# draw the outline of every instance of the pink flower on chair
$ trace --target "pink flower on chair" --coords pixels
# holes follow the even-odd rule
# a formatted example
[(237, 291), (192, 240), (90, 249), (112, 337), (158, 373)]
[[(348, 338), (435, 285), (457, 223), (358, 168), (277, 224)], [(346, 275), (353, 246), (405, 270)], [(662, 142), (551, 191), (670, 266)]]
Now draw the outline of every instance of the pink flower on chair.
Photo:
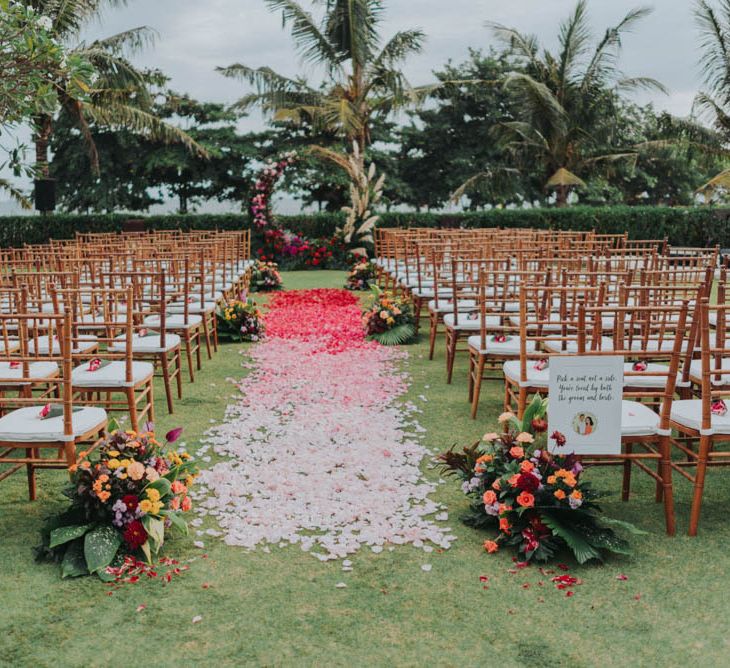
[(647, 363), (643, 361), (638, 361), (633, 364), (632, 369), (634, 371), (646, 371), (648, 367)]
[(717, 399), (712, 402), (711, 406), (711, 410), (712, 414), (720, 416), (724, 416), (727, 412), (727, 407), (723, 399)]
[(94, 358), (90, 360), (87, 370), (91, 372), (95, 372), (99, 370), (101, 368), (102, 364), (102, 360), (98, 358)]
[(38, 416), (42, 419), (46, 419), (49, 415), (51, 411), (51, 404), (49, 403), (44, 406), (41, 410)]
[(548, 367), (549, 361), (548, 363), (548, 359), (544, 358), (539, 360), (534, 364), (534, 369), (538, 371), (540, 371), (544, 370)]
[(504, 334), (496, 334), (492, 337), (492, 341), (496, 343), (504, 343), (508, 341), (510, 339)]
[(21, 362), (17, 361), (11, 361), (9, 364), (9, 368), (11, 369), (15, 369), (20, 367), (21, 366)]

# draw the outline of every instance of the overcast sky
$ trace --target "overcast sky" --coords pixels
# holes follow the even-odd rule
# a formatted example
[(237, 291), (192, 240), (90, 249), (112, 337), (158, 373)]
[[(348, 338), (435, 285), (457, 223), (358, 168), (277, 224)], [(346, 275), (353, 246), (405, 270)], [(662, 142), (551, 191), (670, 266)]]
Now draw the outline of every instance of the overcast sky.
[[(280, 14), (270, 14), (262, 0), (129, 0), (126, 8), (106, 10), (99, 19), (85, 29), (82, 38), (88, 41), (141, 25), (155, 29), (159, 35), (156, 44), (134, 59), (139, 65), (159, 67), (172, 78), (172, 87), (200, 99), (231, 102), (245, 92), (244, 84), (221, 77), (214, 68), (240, 62), (253, 66), (268, 65), (285, 75), (312, 74), (300, 65), (287, 30), (282, 29)], [(469, 47), (486, 49), (494, 42), (484, 23), (493, 20), (537, 35), (545, 47), (554, 48), (559, 23), (575, 7), (575, 0), (387, 0), (383, 33), (387, 36), (400, 29), (418, 27), (428, 35), (424, 52), (408, 61), (406, 71), (413, 85), (432, 81), (431, 72), (450, 59), (458, 62), (466, 59)], [(625, 40), (620, 65), (625, 74), (655, 77), (671, 91), (668, 96), (660, 94), (642, 95), (637, 101), (652, 101), (657, 107), (681, 116), (688, 115), (699, 84), (696, 28), (692, 16), (693, 0), (656, 0), (644, 3), (633, 0), (588, 0), (590, 18), (597, 37), (609, 26), (616, 24), (627, 11), (643, 3), (655, 10)], [(245, 123), (245, 128), (260, 128), (264, 120), (254, 113)], [(303, 0), (304, 6), (311, 6), (310, 0)]]

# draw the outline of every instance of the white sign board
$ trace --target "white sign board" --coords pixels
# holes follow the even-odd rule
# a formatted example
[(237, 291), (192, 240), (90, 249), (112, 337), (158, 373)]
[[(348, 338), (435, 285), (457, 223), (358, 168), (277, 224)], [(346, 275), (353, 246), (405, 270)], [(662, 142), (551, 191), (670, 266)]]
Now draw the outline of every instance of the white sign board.
[[(552, 356), (549, 361), (550, 375), (548, 412), (549, 434), (557, 430), (566, 437), (566, 445), (560, 450), (566, 453), (601, 455), (621, 453), (621, 411), (624, 359), (620, 356)], [(554, 442), (549, 440), (551, 450), (555, 449)]]

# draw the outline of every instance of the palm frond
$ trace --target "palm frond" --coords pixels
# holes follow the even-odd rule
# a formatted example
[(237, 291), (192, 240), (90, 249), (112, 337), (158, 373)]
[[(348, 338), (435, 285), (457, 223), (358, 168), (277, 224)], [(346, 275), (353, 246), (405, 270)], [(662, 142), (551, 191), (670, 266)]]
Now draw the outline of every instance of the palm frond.
[[(709, 86), (713, 93), (719, 92), (726, 84), (730, 75), (730, 35), (728, 31), (728, 25), (724, 25), (714, 8), (705, 0), (697, 0), (694, 13), (696, 23), (699, 29), (700, 39), (700, 47), (702, 54), (700, 64), (705, 83)], [(725, 16), (730, 15), (730, 4), (724, 1)]]
[(631, 91), (640, 90), (657, 91), (665, 94), (669, 94), (668, 90), (662, 83), (655, 79), (650, 77), (629, 77), (623, 78), (617, 81), (616, 88), (622, 91)]
[(29, 210), (33, 207), (30, 201), (20, 189), (5, 178), (0, 178), (0, 191), (3, 191), (7, 193), (13, 201), (17, 202), (24, 210)]
[(653, 12), (651, 7), (641, 7), (629, 11), (617, 25), (607, 29), (603, 37), (598, 44), (590, 61), (584, 73), (581, 86), (584, 91), (588, 89), (605, 83), (616, 76), (617, 60), (622, 44), (623, 34), (633, 29), (635, 24)]
[(564, 132), (567, 122), (567, 113), (554, 94), (546, 84), (533, 78), (528, 74), (520, 72), (509, 72), (504, 79), (504, 89), (515, 91), (518, 95), (525, 111), (533, 116), (540, 116), (550, 123), (557, 132)]
[(91, 43), (90, 48), (96, 48), (111, 52), (116, 54), (120, 53), (133, 54), (137, 53), (147, 47), (153, 46), (156, 40), (159, 35), (157, 31), (147, 26), (139, 26), (93, 42)]
[(304, 10), (302, 6), (294, 0), (265, 0), (270, 10), (282, 12), (282, 24), (285, 28), (290, 23), (292, 28), (291, 33), (304, 60), (309, 62), (323, 64), (332, 71), (340, 67), (341, 54), (337, 52), (333, 45), (317, 26), (311, 14)]
[(697, 189), (697, 192), (701, 193), (710, 194), (719, 189), (727, 191), (730, 190), (730, 169), (726, 169), (721, 172)]
[(401, 324), (396, 326), (391, 329), (384, 332), (371, 335), (370, 338), (376, 341), (382, 345), (388, 346), (401, 345), (411, 342), (415, 337), (415, 327), (411, 324)]
[(558, 80), (563, 86), (570, 80), (572, 69), (587, 50), (590, 33), (585, 0), (579, 0), (571, 17), (560, 26), (559, 42), (561, 47), (558, 70)]
[(539, 47), (537, 37), (533, 35), (526, 35), (521, 33), (516, 30), (495, 22), (485, 22), (486, 27), (490, 28), (494, 36), (499, 41), (516, 56), (526, 61), (533, 66), (540, 66), (537, 59)]
[(98, 125), (113, 128), (123, 128), (152, 140), (170, 144), (179, 143), (192, 153), (204, 158), (208, 157), (208, 151), (184, 131), (164, 121), (150, 113), (129, 105), (120, 103), (108, 104), (83, 104), (82, 111)]
[(372, 66), (375, 71), (383, 67), (389, 68), (406, 58), (409, 55), (420, 53), (422, 50), (425, 37), (425, 33), (419, 29), (398, 31), (385, 45), (375, 59)]
[(351, 60), (353, 71), (365, 68), (368, 62), (372, 61), (379, 43), (379, 39), (377, 30), (383, 8), (383, 0), (329, 0), (324, 31), (329, 41), (340, 55), (340, 61)]

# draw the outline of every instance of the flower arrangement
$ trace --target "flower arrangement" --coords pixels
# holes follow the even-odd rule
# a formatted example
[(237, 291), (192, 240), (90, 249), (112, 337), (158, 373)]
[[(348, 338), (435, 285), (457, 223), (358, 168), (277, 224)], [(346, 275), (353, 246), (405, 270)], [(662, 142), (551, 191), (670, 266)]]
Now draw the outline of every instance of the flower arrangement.
[(525, 411), (522, 422), (509, 412), (500, 415), (503, 433), (487, 433), (481, 441), (457, 454), (452, 449), (438, 456), (446, 472), (458, 475), (462, 480), (462, 490), (472, 501), (469, 513), (463, 519), (467, 525), (480, 529), (497, 529), (497, 536), (484, 542), (486, 552), (495, 553), (502, 546), (514, 547), (525, 561), (547, 561), (563, 548), (570, 548), (579, 564), (592, 559), (602, 560), (607, 552), (628, 554), (628, 543), (617, 535), (611, 527), (616, 525), (635, 533), (641, 533), (632, 525), (603, 517), (595, 500), (601, 496), (582, 477), (583, 468), (576, 455), (559, 452), (565, 444), (565, 435), (555, 431), (550, 438), (554, 445), (554, 453), (547, 449), (544, 434), (547, 429), (546, 413), (547, 401), (536, 395)]
[(296, 162), (297, 157), (295, 152), (286, 152), (275, 161), (268, 161), (254, 184), (254, 192), (249, 205), (249, 211), (255, 227), (262, 228), (274, 225), (273, 214), (271, 208), (271, 198), (277, 182), (287, 168)]
[(74, 577), (96, 573), (103, 579), (114, 579), (109, 568), (119, 567), (127, 555), (141, 555), (150, 563), (163, 546), (167, 530), (174, 527), (187, 536), (187, 524), (183, 516), (192, 506), (189, 492), (197, 472), (196, 465), (186, 452), (178, 452), (170, 447), (182, 433), (181, 427), (168, 432), (165, 445), (156, 440), (151, 424), (149, 430), (139, 433), (114, 429), (95, 452), (99, 459), (91, 460), (82, 452), (80, 464), (70, 467), (71, 483), (65, 494), (71, 499), (71, 508), (49, 520), (43, 534), (43, 543), (36, 551), (37, 559), (51, 559), (61, 563), (62, 577)]
[(374, 285), (370, 287), (375, 297), (370, 306), (363, 311), (363, 322), (366, 334), (371, 339), (377, 341), (383, 345), (398, 345), (408, 343), (414, 339), (416, 331), (413, 307), (410, 301), (395, 297), (390, 297)]
[(257, 292), (264, 292), (282, 289), (283, 282), (281, 275), (278, 270), (278, 265), (273, 262), (266, 262), (258, 260), (252, 273), (251, 286), (252, 291)]
[(261, 313), (255, 301), (244, 294), (238, 299), (231, 300), (217, 310), (217, 323), (219, 336), (236, 341), (247, 341), (256, 342), (264, 335), (265, 327)]
[(345, 288), (351, 290), (360, 291), (369, 290), (373, 281), (376, 277), (376, 273), (375, 266), (367, 260), (363, 260), (354, 265), (351, 269), (347, 278)]

